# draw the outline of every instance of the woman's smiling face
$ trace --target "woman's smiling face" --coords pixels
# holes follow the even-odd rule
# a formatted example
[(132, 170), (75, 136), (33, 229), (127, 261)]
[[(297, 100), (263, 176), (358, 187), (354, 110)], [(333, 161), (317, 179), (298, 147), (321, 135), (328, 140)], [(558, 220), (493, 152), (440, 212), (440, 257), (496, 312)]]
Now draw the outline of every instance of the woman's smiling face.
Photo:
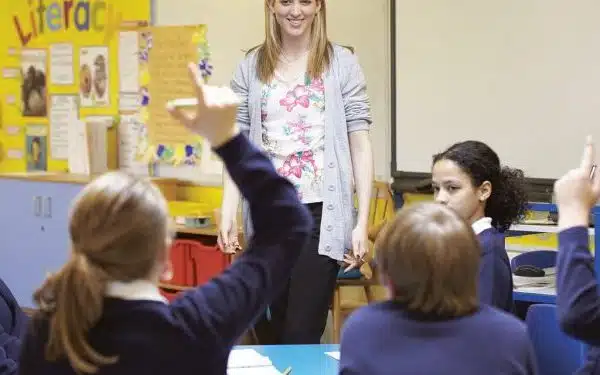
[(311, 26), (316, 14), (317, 14), (320, 9), (320, 1), (316, 0), (273, 0), (271, 7), (281, 31), (282, 35), (286, 35), (290, 37), (298, 37), (310, 32)]

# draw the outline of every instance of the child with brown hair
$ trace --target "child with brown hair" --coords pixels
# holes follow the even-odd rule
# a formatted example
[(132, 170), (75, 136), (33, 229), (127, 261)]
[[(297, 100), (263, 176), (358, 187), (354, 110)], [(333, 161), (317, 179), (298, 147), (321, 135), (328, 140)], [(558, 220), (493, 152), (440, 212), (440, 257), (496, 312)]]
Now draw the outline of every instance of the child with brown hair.
[(412, 205), (402, 210), (383, 228), (375, 243), (377, 265), (382, 277), (382, 284), (388, 289), (389, 301), (369, 305), (354, 312), (345, 323), (341, 341), (340, 375), (402, 374), (471, 375), (523, 375), (536, 374), (534, 358), (526, 328), (519, 319), (485, 304), (480, 304), (477, 292), (478, 276), (481, 251), (479, 242), (473, 230), (453, 209), (433, 202)]
[(71, 214), (69, 230), (72, 246), (71, 258), (58, 273), (50, 277), (34, 295), (40, 310), (26, 338), (21, 359), (21, 375), (86, 373), (107, 374), (161, 374), (167, 371), (177, 374), (225, 374), (230, 349), (279, 291), (305, 244), (312, 225), (310, 215), (298, 199), (294, 186), (278, 174), (267, 157), (256, 149), (235, 127), (236, 99), (231, 89), (202, 86), (199, 69), (191, 63), (190, 74), (197, 93), (197, 111), (193, 114), (170, 108), (171, 114), (191, 130), (207, 139), (224, 162), (229, 174), (251, 206), (255, 232), (244, 253), (224, 273), (202, 286), (184, 293), (168, 305), (157, 287), (161, 275), (169, 274), (169, 218), (166, 202), (159, 190), (150, 182), (122, 173), (108, 173), (91, 182), (82, 192), (76, 201)]

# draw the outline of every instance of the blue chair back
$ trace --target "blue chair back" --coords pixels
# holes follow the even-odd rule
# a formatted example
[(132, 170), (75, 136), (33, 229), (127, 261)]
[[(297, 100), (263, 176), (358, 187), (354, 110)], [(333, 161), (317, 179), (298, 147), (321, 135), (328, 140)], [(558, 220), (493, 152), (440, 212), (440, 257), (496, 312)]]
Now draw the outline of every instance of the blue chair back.
[(353, 269), (347, 272), (343, 272), (345, 267), (344, 264), (339, 270), (337, 278), (339, 279), (352, 280), (357, 279), (361, 279), (362, 275), (359, 269)]
[(513, 272), (517, 267), (523, 265), (529, 265), (541, 268), (550, 268), (556, 266), (556, 262), (557, 252), (552, 250), (536, 250), (522, 253), (518, 255), (511, 259), (511, 268)]
[(529, 309), (527, 314), (526, 321), (531, 341), (533, 346), (538, 368), (538, 374), (543, 375), (561, 375), (572, 374), (583, 365), (584, 361), (585, 349), (584, 344), (569, 337), (561, 331), (557, 318), (555, 305), (545, 304), (534, 304)]

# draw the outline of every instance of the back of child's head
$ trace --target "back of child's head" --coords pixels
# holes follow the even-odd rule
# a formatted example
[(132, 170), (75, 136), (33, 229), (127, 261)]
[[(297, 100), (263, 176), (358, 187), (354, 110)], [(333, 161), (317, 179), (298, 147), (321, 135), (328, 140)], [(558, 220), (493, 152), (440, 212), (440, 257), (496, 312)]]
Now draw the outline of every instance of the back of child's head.
[(480, 254), (479, 242), (471, 228), (455, 211), (443, 205), (431, 202), (412, 205), (399, 211), (395, 217), (382, 229), (375, 243), (377, 263), (382, 275), (384, 284), (389, 288), (392, 299), (400, 303), (408, 310), (421, 314), (449, 318), (463, 316), (476, 310), (478, 305), (477, 292), (477, 278)]
[(72, 248), (70, 259), (59, 272), (50, 276), (34, 296), (42, 315), (49, 317), (49, 337), (46, 348), (46, 358), (52, 362), (65, 357), (78, 373), (94, 373), (99, 366), (116, 362), (117, 358), (104, 356), (91, 348), (87, 341), (88, 332), (101, 319), (106, 288), (109, 281), (127, 282), (151, 277), (157, 265), (157, 261), (166, 248), (168, 233), (168, 213), (166, 203), (160, 191), (151, 182), (119, 172), (111, 172), (99, 177), (86, 186), (76, 199), (70, 218), (69, 230)]
[(469, 176), (473, 187), (479, 187), (486, 181), (491, 184), (491, 193), (485, 202), (485, 216), (492, 218), (492, 226), (502, 231), (508, 229), (512, 223), (516, 222), (526, 213), (527, 197), (524, 184), (524, 173), (518, 169), (514, 169), (501, 165), (498, 155), (486, 143), (471, 140), (454, 144), (441, 153), (434, 155), (433, 160), (434, 167), (438, 161), (448, 160), (454, 163), (465, 173)]

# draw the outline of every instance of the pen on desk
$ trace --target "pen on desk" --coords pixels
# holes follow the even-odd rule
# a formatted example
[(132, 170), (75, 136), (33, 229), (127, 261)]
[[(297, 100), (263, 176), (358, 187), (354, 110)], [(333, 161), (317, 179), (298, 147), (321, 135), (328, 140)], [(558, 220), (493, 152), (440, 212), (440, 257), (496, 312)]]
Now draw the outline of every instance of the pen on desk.
[(596, 164), (592, 165), (592, 166), (590, 174), (590, 179), (593, 179), (597, 165)]
[(292, 369), (293, 368), (289, 367), (287, 368), (283, 371), (282, 375), (287, 375), (291, 374), (292, 370)]

